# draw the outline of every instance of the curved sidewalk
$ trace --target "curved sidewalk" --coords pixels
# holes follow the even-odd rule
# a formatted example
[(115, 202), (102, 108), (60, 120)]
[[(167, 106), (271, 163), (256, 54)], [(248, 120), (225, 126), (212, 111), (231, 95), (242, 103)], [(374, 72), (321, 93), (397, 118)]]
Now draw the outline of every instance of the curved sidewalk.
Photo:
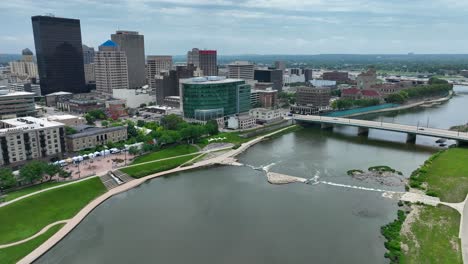
[(17, 245), (22, 244), (36, 238), (37, 237), (43, 234), (52, 227), (59, 224), (64, 224), (68, 222), (70, 220), (61, 220), (48, 225), (41, 230), (37, 233), (30, 237), (19, 241), (7, 244), (0, 245), (0, 249), (6, 248)]
[(261, 136), (243, 144), (237, 149), (233, 150), (211, 159), (198, 162), (190, 166), (184, 167), (177, 167), (177, 168), (154, 174), (128, 182), (115, 188), (110, 190), (94, 200), (87, 205), (71, 219), (56, 233), (33, 251), (18, 262), (17, 264), (27, 264), (31, 263), (44, 254), (51, 248), (61, 240), (70, 232), (91, 212), (102, 203), (113, 196), (134, 188), (149, 180), (169, 174), (213, 165), (222, 163), (226, 159), (238, 155), (253, 145), (261, 141), (266, 137), (279, 133), (291, 127), (289, 126), (268, 134)]

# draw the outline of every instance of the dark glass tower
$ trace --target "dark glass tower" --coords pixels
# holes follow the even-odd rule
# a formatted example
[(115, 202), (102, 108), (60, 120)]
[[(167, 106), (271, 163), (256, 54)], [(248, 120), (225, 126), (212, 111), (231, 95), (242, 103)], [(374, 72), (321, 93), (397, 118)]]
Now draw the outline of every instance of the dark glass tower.
[(44, 95), (60, 91), (75, 93), (89, 92), (85, 84), (82, 44), (81, 35), (80, 20), (76, 19), (60, 18), (48, 16), (32, 16), (32, 22), (37, 60), (42, 95)]

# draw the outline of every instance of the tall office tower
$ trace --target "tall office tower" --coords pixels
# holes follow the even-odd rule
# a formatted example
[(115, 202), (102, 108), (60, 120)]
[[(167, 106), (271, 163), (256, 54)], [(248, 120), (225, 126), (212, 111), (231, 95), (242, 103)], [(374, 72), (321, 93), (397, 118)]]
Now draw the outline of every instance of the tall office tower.
[(119, 45), (120, 49), (125, 53), (127, 60), (128, 76), (129, 88), (133, 89), (140, 88), (146, 84), (145, 61), (144, 36), (135, 31), (116, 31), (116, 33), (111, 35), (111, 40)]
[(179, 84), (180, 80), (193, 77), (196, 70), (195, 66), (190, 64), (186, 66), (176, 66), (176, 70), (171, 70), (162, 74), (158, 76), (154, 79), (156, 99), (156, 103), (159, 105), (164, 105), (164, 99), (168, 96), (179, 96)]
[(217, 61), (217, 51), (215, 50), (200, 50), (199, 53), (199, 60), (200, 68), (205, 76), (217, 76), (218, 74)]
[(258, 81), (260, 83), (272, 83), (272, 88), (279, 91), (280, 92), (282, 91), (283, 83), (283, 73), (280, 69), (272, 70), (269, 69), (267, 70), (258, 69), (254, 71), (254, 79)]
[(89, 64), (94, 62), (95, 51), (93, 47), (89, 47), (85, 45), (82, 45), (83, 53), (83, 58), (84, 64)]
[(154, 84), (155, 77), (160, 75), (162, 70), (163, 71), (167, 71), (171, 70), (172, 66), (172, 56), (147, 56), (147, 68), (146, 66), (147, 74), (147, 79), (149, 84), (151, 88), (155, 88), (155, 82)]
[(228, 65), (228, 78), (239, 79), (249, 80), (253, 80), (254, 78), (254, 66), (253, 64), (246, 61), (236, 61)]
[(275, 61), (275, 68), (279, 70), (282, 70), (284, 72), (286, 68), (286, 62), (284, 61)]
[(23, 81), (28, 79), (30, 80), (33, 78), (38, 78), (38, 72), (37, 65), (33, 60), (33, 55), (32, 51), (26, 48), (22, 50), (22, 59), (18, 61), (13, 61), (9, 62), (10, 70), (12, 75), (14, 75)]
[(27, 48), (22, 50), (22, 61), (31, 62), (33, 62), (33, 52), (29, 49)]
[(303, 70), (305, 71), (304, 72), (305, 82), (310, 82), (308, 81), (313, 80), (313, 70), (308, 68), (307, 68)]
[(128, 89), (129, 85), (127, 63), (125, 52), (120, 50), (120, 47), (114, 42), (109, 40), (99, 46), (99, 50), (96, 54), (94, 63), (95, 65), (96, 91), (107, 94), (112, 94), (114, 89)]
[(41, 90), (43, 95), (61, 91), (76, 93), (88, 92), (85, 82), (81, 35), (80, 20), (76, 19), (60, 18), (49, 16), (32, 16), (32, 22), (40, 82)]
[(187, 56), (187, 65), (192, 64), (196, 67), (200, 67), (199, 53), (199, 49), (197, 48), (193, 48), (192, 51), (188, 51)]

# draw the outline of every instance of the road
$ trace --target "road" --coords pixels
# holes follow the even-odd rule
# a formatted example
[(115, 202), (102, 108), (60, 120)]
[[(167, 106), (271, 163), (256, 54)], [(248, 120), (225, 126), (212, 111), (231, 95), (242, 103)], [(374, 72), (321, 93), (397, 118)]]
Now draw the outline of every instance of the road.
[(468, 133), (454, 131), (442, 129), (431, 128), (420, 126), (414, 126), (383, 122), (363, 120), (343, 118), (331, 117), (320, 116), (304, 115), (294, 115), (294, 119), (297, 121), (309, 122), (316, 123), (334, 125), (343, 125), (359, 127), (363, 128), (376, 129), (398, 132), (442, 138), (451, 139), (466, 142), (468, 142)]

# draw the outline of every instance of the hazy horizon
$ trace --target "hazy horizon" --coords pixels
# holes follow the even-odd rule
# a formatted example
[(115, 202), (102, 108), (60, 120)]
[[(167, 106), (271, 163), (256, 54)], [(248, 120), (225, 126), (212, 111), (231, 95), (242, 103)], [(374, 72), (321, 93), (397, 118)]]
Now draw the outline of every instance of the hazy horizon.
[(50, 1), (38, 0), (5, 1), (0, 7), (3, 14), (0, 18), (1, 27), (0, 32), (1, 47), (0, 53), (17, 54), (24, 48), (29, 48), (35, 52), (31, 22), (31, 16), (52, 13), (56, 16), (81, 19), (82, 43), (96, 48), (102, 43), (109, 39), (111, 34), (117, 30), (133, 30), (145, 35), (145, 46), (146, 54), (173, 54), (182, 55), (194, 47), (218, 50), (218, 54), (231, 55), (295, 55), (346, 54), (378, 55), (385, 54), (406, 54), (412, 52), (419, 54), (467, 54), (468, 30), (465, 26), (467, 22), (468, 3), (452, 0), (433, 0), (429, 5), (427, 1), (417, 0), (411, 2), (400, 0), (390, 2), (382, 0), (312, 0), (308, 1), (290, 0), (241, 0), (237, 1), (229, 0), (91, 0)]

